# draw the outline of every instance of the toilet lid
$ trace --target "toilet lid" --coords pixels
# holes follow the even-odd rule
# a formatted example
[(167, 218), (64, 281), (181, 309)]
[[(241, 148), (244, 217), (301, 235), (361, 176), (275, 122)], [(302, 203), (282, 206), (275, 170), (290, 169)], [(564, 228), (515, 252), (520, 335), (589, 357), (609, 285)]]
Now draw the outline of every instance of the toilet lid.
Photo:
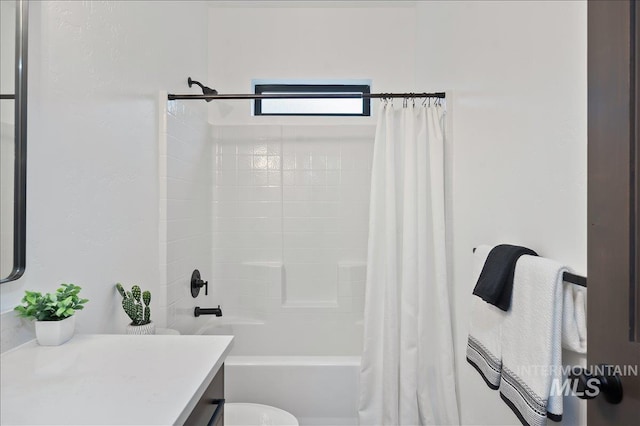
[(299, 424), (296, 418), (288, 412), (278, 408), (266, 405), (249, 403), (226, 403), (224, 406), (224, 422), (225, 426), (298, 426)]

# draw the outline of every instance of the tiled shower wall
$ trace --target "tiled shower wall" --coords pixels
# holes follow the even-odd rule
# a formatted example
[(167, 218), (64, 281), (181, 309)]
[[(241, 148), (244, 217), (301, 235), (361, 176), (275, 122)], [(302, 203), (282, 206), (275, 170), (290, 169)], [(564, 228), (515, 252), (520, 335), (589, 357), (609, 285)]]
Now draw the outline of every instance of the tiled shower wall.
[(369, 182), (375, 128), (371, 126), (323, 126), (262, 125), (258, 126), (214, 126), (213, 260), (215, 291), (228, 316), (235, 317), (240, 322), (246, 320), (264, 321), (304, 317), (337, 315), (344, 320), (344, 327), (357, 323), (362, 316), (368, 223)]
[(205, 279), (211, 274), (212, 182), (212, 146), (209, 125), (206, 118), (206, 106), (193, 102), (166, 101), (166, 93), (160, 95), (160, 104), (167, 107), (160, 115), (160, 233), (161, 281), (166, 284), (161, 288), (160, 303), (161, 311), (166, 312), (167, 327), (176, 329), (183, 333), (192, 333), (198, 324), (192, 313), (197, 301), (202, 306), (209, 306), (203, 291), (198, 299), (192, 299), (189, 286), (192, 270), (199, 269)]

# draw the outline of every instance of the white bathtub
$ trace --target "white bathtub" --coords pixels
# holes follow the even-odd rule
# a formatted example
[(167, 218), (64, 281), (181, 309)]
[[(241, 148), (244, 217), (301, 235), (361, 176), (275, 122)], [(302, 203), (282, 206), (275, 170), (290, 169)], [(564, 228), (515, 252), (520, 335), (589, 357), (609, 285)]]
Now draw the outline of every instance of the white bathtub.
[(270, 405), (286, 410), (298, 418), (301, 426), (310, 425), (357, 425), (358, 385), (360, 357), (350, 356), (229, 356), (225, 363), (225, 397), (228, 402), (249, 402)]

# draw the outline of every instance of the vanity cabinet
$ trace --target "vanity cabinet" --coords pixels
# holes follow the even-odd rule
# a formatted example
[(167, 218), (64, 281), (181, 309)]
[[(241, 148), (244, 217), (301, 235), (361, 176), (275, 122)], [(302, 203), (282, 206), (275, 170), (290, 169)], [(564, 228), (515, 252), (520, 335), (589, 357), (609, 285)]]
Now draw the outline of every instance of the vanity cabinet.
[(212, 380), (185, 422), (185, 426), (200, 426), (204, 425), (211, 426), (224, 426), (224, 365), (223, 363), (218, 372)]

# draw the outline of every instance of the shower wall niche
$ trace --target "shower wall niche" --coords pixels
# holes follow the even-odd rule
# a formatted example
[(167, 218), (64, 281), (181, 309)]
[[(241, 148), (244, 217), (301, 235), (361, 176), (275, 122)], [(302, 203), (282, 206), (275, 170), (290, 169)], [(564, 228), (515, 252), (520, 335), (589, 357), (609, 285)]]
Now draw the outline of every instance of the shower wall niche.
[(207, 325), (236, 335), (234, 355), (359, 355), (361, 351), (362, 322), (368, 226), (368, 213), (370, 169), (375, 128), (369, 125), (347, 126), (245, 125), (245, 126), (213, 126), (212, 243), (212, 292), (223, 307), (224, 315), (217, 323), (212, 319)]

